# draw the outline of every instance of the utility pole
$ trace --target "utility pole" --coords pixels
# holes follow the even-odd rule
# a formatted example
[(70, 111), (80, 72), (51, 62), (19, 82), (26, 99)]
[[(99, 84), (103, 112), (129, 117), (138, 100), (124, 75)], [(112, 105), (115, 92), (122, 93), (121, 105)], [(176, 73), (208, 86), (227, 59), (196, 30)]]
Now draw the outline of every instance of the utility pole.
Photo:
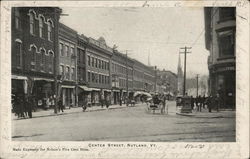
[(198, 83), (199, 75), (198, 73), (196, 77), (197, 81), (197, 98), (198, 96), (198, 90), (199, 86)]
[(183, 97), (186, 93), (186, 54), (188, 53), (192, 53), (187, 51), (189, 50), (187, 49), (191, 49), (193, 47), (186, 47), (186, 46), (182, 48), (179, 49), (184, 49), (184, 52), (180, 52), (180, 53), (184, 53), (184, 77), (183, 92)]
[(157, 88), (156, 90), (157, 84), (157, 66), (155, 66), (155, 89), (154, 90), (156, 94), (156, 92)]
[(128, 55), (127, 51), (129, 50), (126, 50), (126, 87), (127, 95), (126, 99), (127, 97), (126, 106), (128, 106), (128, 96), (129, 98), (128, 91)]

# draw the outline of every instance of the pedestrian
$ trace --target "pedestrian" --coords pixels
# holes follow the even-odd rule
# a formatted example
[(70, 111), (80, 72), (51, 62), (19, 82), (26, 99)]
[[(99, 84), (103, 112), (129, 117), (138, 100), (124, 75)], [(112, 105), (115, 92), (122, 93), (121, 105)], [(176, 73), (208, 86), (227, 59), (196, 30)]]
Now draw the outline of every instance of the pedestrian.
[(217, 111), (218, 112), (219, 112), (220, 98), (219, 92), (218, 94), (217, 92), (215, 99), (215, 104)]
[(191, 97), (191, 110), (193, 110), (194, 106), (194, 99), (192, 95)]
[(209, 112), (210, 114), (212, 111), (212, 96), (210, 96), (212, 95), (208, 96), (206, 101)]
[(33, 110), (32, 105), (32, 97), (28, 97), (26, 100), (26, 105), (29, 118), (32, 118), (32, 108)]
[(63, 109), (64, 109), (63, 104), (61, 98), (60, 98), (58, 102), (59, 109), (59, 113), (61, 109), (62, 112), (64, 112)]
[(200, 95), (198, 97), (198, 111), (202, 112), (201, 111), (202, 105), (202, 99)]
[(101, 93), (101, 98), (100, 103), (101, 101), (101, 107), (103, 108), (105, 100), (104, 95), (105, 94)]
[(164, 94), (162, 101), (163, 99), (163, 106), (161, 110), (161, 114), (165, 113), (166, 102), (166, 98), (167, 99), (165, 95)]
[(105, 104), (106, 102), (106, 107), (108, 110), (109, 106), (109, 98), (110, 100), (109, 95), (107, 95), (106, 100)]
[(51, 101), (51, 107), (54, 108), (55, 106), (55, 95), (53, 97), (52, 95), (50, 99)]

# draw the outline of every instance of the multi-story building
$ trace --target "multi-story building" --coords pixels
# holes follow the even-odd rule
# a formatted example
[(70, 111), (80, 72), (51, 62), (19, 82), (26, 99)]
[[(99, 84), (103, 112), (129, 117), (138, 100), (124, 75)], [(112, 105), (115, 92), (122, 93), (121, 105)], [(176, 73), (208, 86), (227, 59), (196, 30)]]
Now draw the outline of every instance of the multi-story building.
[(157, 83), (158, 85), (162, 85), (166, 87), (165, 88), (164, 93), (168, 94), (172, 96), (178, 95), (177, 94), (177, 75), (174, 73), (170, 71), (164, 69), (162, 70), (157, 70)]
[(61, 75), (61, 80), (60, 87), (61, 87), (60, 91), (60, 95), (64, 106), (70, 106), (77, 105), (76, 98), (76, 86), (77, 76), (76, 72), (77, 66), (77, 60), (76, 56), (77, 46), (77, 32), (61, 23), (59, 23), (59, 56), (58, 54), (59, 60), (58, 59), (59, 69), (59, 75)]
[(96, 40), (92, 38), (87, 38), (83, 36), (78, 36), (78, 44), (81, 46), (78, 46), (78, 57), (83, 59), (79, 59), (78, 63), (81, 63), (78, 68), (79, 72), (80, 71), (79, 75), (78, 80), (83, 81), (85, 80), (84, 85), (79, 87), (84, 91), (82, 92), (79, 91), (79, 95), (78, 96), (79, 100), (83, 100), (87, 97), (87, 102), (95, 105), (100, 104), (100, 100), (102, 97), (106, 99), (111, 97), (111, 89), (110, 66), (110, 62), (113, 51), (112, 48), (108, 47), (105, 42), (104, 38), (101, 37), (97, 40)]
[(205, 36), (206, 48), (211, 52), (208, 58), (209, 80), (209, 90), (210, 94), (214, 96), (219, 95), (221, 100), (220, 105), (222, 107), (230, 107), (235, 108), (235, 96), (236, 98), (235, 91), (236, 82), (235, 67), (235, 57), (236, 59), (235, 50), (235, 38), (236, 24), (235, 11), (235, 7), (219, 7), (209, 8), (207, 7), (204, 9), (205, 13)]
[(12, 24), (11, 28), (12, 34), (12, 42), (11, 40), (12, 47), (11, 60), (12, 86), (12, 93), (18, 96), (28, 96), (32, 95), (39, 107), (45, 106), (45, 102), (44, 99), (56, 94), (54, 90), (54, 86), (55, 70), (57, 54), (58, 50), (57, 46), (58, 40), (58, 23), (61, 11), (61, 8), (47, 7), (13, 7), (12, 10)]
[[(127, 91), (130, 92), (130, 96), (132, 95), (133, 91), (133, 60), (126, 55), (121, 53), (116, 50), (114, 50), (114, 52), (111, 58), (112, 60), (111, 66), (112, 86), (112, 103), (117, 104), (117, 103), (121, 103), (121, 101), (126, 101), (124, 100), (127, 94)], [(128, 83), (128, 88), (127, 86)]]

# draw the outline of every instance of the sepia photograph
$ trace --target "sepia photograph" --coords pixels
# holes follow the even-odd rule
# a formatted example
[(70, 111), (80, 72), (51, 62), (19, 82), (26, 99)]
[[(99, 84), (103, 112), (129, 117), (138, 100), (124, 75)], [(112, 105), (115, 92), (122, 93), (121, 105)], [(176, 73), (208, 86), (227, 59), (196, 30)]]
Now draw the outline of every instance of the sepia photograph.
[(207, 7), (185, 8), (144, 8), (128, 7), (106, 8), (62, 7), (11, 7), (11, 106), (12, 141), (132, 141), (155, 142), (235, 142), (236, 117), (235, 113), (236, 101), (236, 55), (235, 51), (236, 7)]
[(1, 9), (0, 100), (0, 158), (9, 159), (56, 158), (61, 159), (65, 158), (132, 159), (213, 158), (235, 158), (244, 159), (249, 157), (249, 33), (249, 1), (245, 0), (237, 1), (233, 0), (181, 1), (165, 1), (5, 1), (1, 2)]

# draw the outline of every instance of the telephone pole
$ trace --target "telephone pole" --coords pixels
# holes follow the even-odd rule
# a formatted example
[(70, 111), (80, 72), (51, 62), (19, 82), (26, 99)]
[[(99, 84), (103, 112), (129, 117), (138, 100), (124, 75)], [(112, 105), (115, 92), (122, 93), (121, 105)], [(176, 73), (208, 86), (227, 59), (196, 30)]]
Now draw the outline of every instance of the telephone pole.
[(197, 98), (198, 96), (198, 90), (199, 86), (198, 83), (199, 75), (198, 73), (196, 77), (197, 81)]
[(183, 92), (183, 97), (185, 95), (186, 91), (186, 54), (188, 53), (192, 53), (187, 51), (189, 50), (187, 49), (191, 49), (193, 47), (185, 47), (187, 46), (181, 48), (179, 49), (184, 49), (184, 52), (180, 52), (180, 53), (184, 53), (184, 77)]

